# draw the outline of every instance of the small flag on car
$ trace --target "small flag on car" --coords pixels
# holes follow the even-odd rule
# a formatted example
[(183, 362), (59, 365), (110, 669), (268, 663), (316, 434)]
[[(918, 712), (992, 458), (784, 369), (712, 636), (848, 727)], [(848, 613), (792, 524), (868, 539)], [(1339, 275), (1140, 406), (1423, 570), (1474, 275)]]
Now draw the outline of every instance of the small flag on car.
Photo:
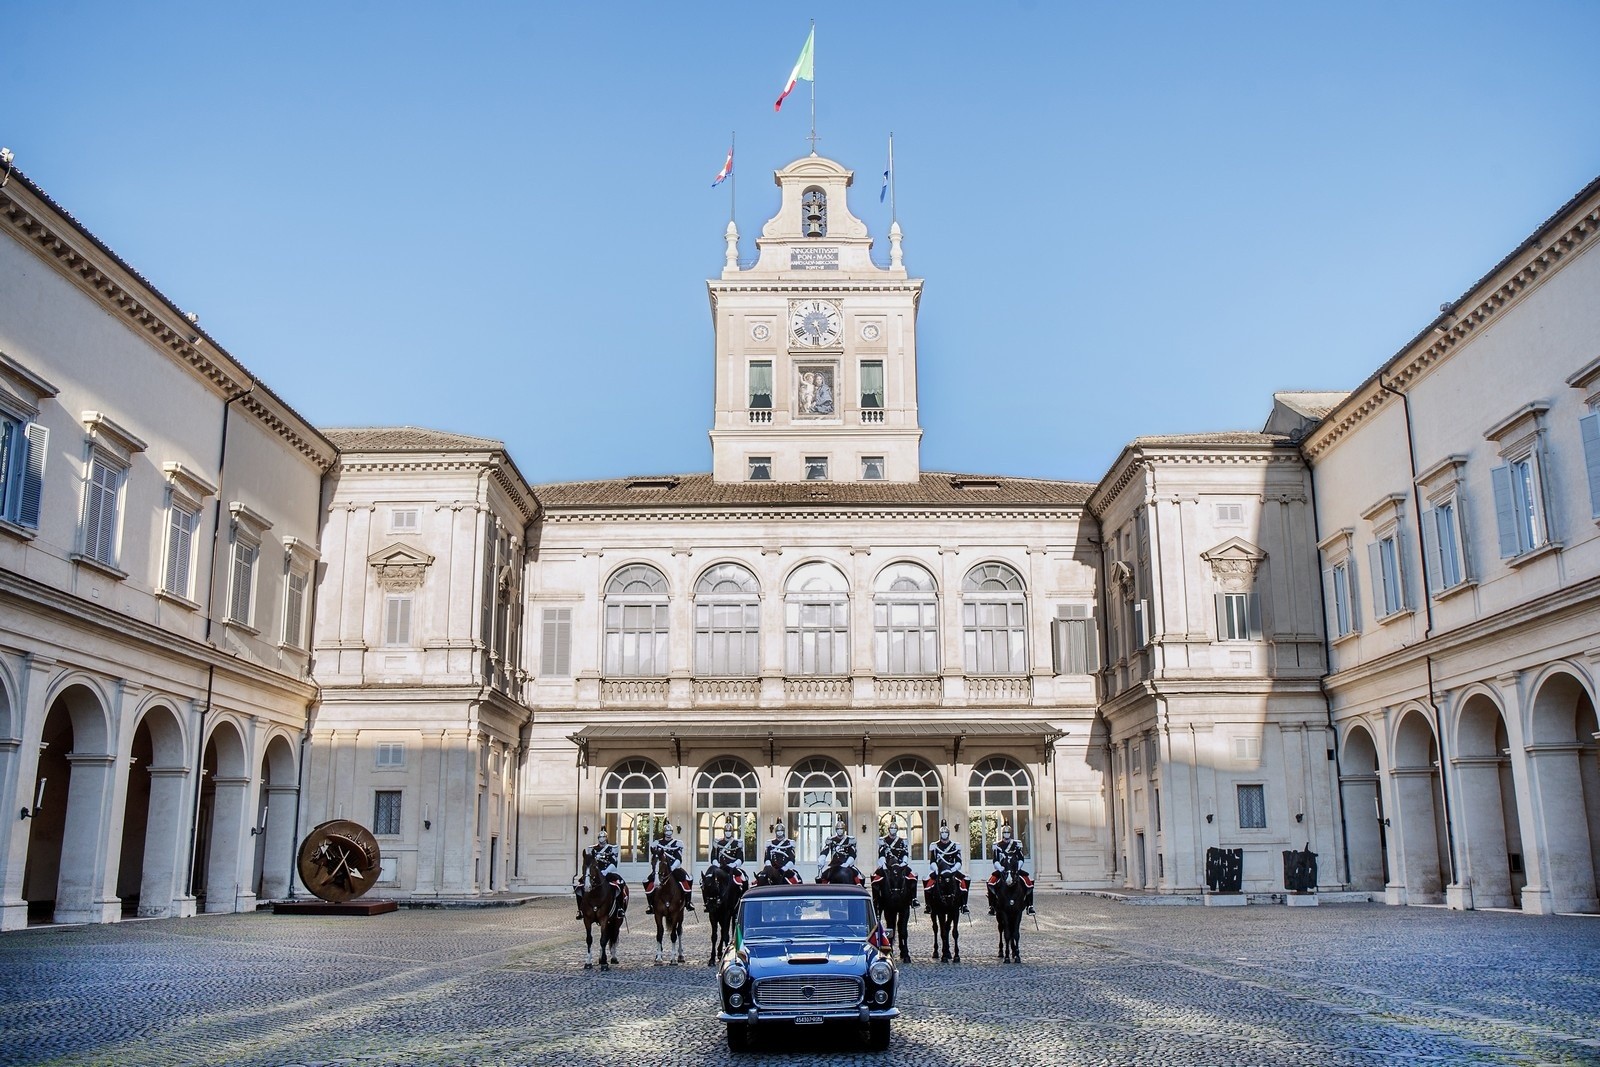
[(886, 951), (891, 945), (892, 941), (881, 919), (875, 930), (869, 935), (868, 943), (877, 949)]

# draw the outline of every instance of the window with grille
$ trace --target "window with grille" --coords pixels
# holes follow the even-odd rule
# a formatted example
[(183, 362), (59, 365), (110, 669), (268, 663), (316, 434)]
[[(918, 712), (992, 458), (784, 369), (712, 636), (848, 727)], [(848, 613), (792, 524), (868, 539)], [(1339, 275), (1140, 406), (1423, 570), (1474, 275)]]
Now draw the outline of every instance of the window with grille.
[(571, 677), (572, 611), (571, 607), (555, 608), (546, 607), (541, 612), (541, 650), (538, 674), (543, 677)]
[(695, 674), (702, 677), (725, 676), (750, 678), (759, 675), (759, 585), (754, 575), (742, 565), (729, 563), (711, 567), (698, 580), (695, 592)]
[(963, 614), (964, 666), (967, 674), (980, 676), (1025, 674), (1027, 670), (1024, 585), (1018, 573), (1004, 563), (981, 564), (968, 572), (963, 584)]
[(1238, 525), (1244, 522), (1242, 503), (1218, 503), (1215, 507), (1216, 522), (1220, 525)]
[(409, 595), (389, 595), (385, 599), (383, 644), (387, 647), (408, 647), (412, 645), (413, 597)]
[(375, 792), (373, 831), (374, 835), (398, 835), (401, 831), (401, 808), (402, 790), (380, 790)]
[(938, 647), (938, 599), (934, 579), (926, 569), (916, 564), (902, 563), (887, 567), (878, 577), (874, 599), (875, 668), (878, 675), (936, 675), (939, 670)]
[(167, 592), (186, 599), (192, 599), (192, 566), (194, 546), (194, 534), (198, 524), (199, 512), (173, 499), (168, 508), (166, 570), (163, 587)]
[(1267, 827), (1264, 790), (1264, 785), (1257, 784), (1243, 785), (1237, 785), (1237, 796), (1239, 825), (1240, 829), (1263, 828)]
[(790, 676), (839, 676), (849, 672), (848, 586), (842, 573), (830, 564), (818, 562), (800, 566), (790, 575), (785, 592), (786, 670)]
[(82, 551), (85, 556), (107, 566), (116, 566), (116, 546), (119, 504), (125, 469), (115, 465), (106, 457), (96, 451), (91, 455), (86, 476), (82, 536)]
[(604, 673), (609, 677), (663, 677), (668, 669), (669, 601), (667, 579), (650, 565), (637, 564), (623, 568), (609, 580), (605, 594), (605, 642)]

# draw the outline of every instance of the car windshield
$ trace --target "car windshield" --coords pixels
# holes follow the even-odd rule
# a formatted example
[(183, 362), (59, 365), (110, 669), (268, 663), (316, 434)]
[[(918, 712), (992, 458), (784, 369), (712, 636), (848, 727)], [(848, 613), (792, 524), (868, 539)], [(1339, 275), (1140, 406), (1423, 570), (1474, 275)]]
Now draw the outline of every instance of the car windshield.
[(742, 903), (741, 921), (745, 940), (823, 938), (865, 938), (869, 932), (869, 901), (860, 897), (828, 896), (784, 896), (767, 899), (747, 900)]

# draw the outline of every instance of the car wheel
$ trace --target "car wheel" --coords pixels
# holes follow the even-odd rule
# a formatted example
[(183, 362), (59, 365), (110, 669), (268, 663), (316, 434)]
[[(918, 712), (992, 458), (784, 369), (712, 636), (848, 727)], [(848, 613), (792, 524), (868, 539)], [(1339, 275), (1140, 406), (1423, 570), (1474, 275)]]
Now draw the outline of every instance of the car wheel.
[(886, 1019), (869, 1021), (867, 1045), (870, 1051), (885, 1051), (889, 1047), (891, 1035), (891, 1021)]
[(729, 1050), (736, 1053), (747, 1051), (750, 1046), (751, 1037), (749, 1028), (749, 1024), (740, 1022), (728, 1022), (727, 1027), (727, 1042)]

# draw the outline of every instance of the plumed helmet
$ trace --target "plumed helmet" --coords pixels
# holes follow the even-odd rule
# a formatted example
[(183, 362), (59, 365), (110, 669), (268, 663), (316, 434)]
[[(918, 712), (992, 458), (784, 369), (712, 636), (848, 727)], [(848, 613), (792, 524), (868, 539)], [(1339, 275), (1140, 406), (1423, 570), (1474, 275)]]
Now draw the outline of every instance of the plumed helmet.
[(886, 835), (891, 838), (896, 836), (898, 832), (898, 826), (896, 821), (892, 818), (886, 822)]
[(947, 823), (942, 821), (940, 827), (940, 840), (950, 840), (950, 830)]
[(597, 832), (596, 839), (598, 844), (606, 844), (608, 841), (607, 831), (603, 828), (599, 828)]
[(836, 832), (840, 834), (845, 834), (848, 828), (845, 817), (842, 814), (836, 817), (835, 828)]
[(671, 823), (668, 822), (664, 824), (661, 832), (663, 839), (670, 841), (673, 837), (674, 833), (674, 829)]
[(1001, 826), (1001, 835), (1002, 839), (1007, 840), (1011, 839), (1013, 835), (1012, 829), (1009, 824), (1006, 824)]

